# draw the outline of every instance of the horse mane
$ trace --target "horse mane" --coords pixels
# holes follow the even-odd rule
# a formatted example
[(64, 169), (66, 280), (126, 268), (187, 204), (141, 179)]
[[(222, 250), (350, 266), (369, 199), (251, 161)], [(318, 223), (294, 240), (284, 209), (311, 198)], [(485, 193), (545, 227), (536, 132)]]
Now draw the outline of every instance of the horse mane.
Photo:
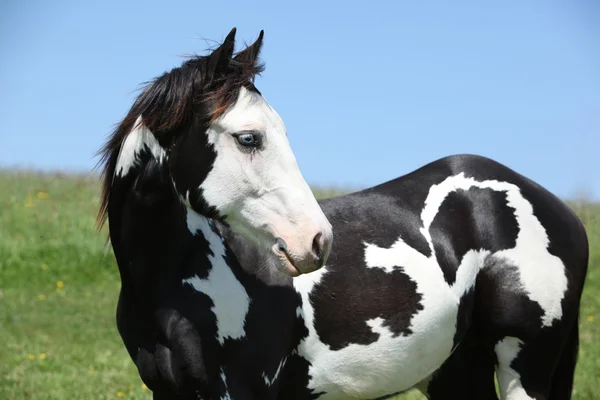
[(138, 117), (142, 116), (142, 122), (156, 137), (162, 145), (166, 141), (172, 142), (184, 126), (189, 125), (194, 117), (200, 117), (207, 123), (211, 123), (223, 115), (236, 102), (241, 86), (258, 93), (254, 85), (254, 78), (264, 70), (264, 64), (257, 62), (262, 32), (256, 43), (239, 52), (235, 57), (228, 57), (226, 64), (218, 73), (212, 73), (210, 65), (211, 54), (202, 56), (195, 55), (177, 67), (147, 82), (126, 116), (117, 126), (99, 152), (102, 184), (101, 202), (96, 221), (99, 230), (108, 218), (108, 204), (119, 151), (128, 134), (131, 132)]

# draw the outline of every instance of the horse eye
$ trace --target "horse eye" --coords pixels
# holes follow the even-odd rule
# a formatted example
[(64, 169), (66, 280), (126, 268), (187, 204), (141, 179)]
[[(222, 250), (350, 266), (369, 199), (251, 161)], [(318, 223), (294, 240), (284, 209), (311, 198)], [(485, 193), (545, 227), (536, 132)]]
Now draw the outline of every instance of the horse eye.
[(245, 147), (257, 147), (259, 143), (258, 144), (258, 139), (256, 134), (253, 132), (246, 132), (235, 135), (237, 140), (239, 144)]

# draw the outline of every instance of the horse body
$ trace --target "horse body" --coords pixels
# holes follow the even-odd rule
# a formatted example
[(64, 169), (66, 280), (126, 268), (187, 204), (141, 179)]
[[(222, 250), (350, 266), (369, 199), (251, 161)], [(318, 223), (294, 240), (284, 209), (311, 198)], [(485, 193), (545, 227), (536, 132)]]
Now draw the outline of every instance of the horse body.
[[(496, 366), (503, 398), (551, 398), (553, 382), (572, 382), (573, 369), (554, 373), (562, 359), (574, 358), (573, 343), (567, 343), (570, 333), (576, 329), (580, 296), (587, 268), (587, 238), (580, 221), (562, 202), (536, 184), (502, 165), (482, 157), (463, 155), (441, 159), (403, 177), (360, 192), (319, 201), (335, 232), (336, 241), (327, 265), (320, 271), (294, 278), (294, 288), (302, 296), (302, 314), (307, 333), (296, 350), (308, 362), (309, 390), (320, 399), (377, 398), (404, 391), (416, 385), (432, 396), (463, 396), (471, 389), (475, 398), (495, 397), (493, 374)], [(448, 362), (448, 368), (440, 367), (457, 349), (463, 360), (481, 351), (481, 365), (457, 367)], [(242, 263), (251, 258), (237, 254)]]
[[(337, 237), (327, 265), (318, 271), (293, 278), (292, 286), (301, 298), (296, 329), (302, 333), (297, 347), (285, 361), (280, 399), (381, 399), (417, 386), (431, 398), (496, 398), (493, 378), (496, 371), (503, 399), (569, 399), (577, 350), (577, 327), (579, 302), (587, 267), (587, 239), (582, 224), (566, 205), (538, 185), (501, 164), (479, 156), (460, 155), (440, 159), (398, 179), (359, 192), (319, 201)], [(253, 273), (269, 262), (234, 234), (225, 238), (245, 270)]]

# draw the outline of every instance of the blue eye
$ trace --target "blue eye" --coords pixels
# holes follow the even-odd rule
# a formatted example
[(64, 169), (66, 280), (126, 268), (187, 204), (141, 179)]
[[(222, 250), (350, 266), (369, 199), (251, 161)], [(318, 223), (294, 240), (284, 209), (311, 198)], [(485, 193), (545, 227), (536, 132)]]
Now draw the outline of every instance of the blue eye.
[(234, 135), (239, 144), (244, 147), (251, 148), (256, 148), (260, 146), (260, 136), (257, 132), (249, 131), (244, 131), (246, 132), (241, 132)]
[(237, 137), (238, 142), (242, 145), (245, 146), (252, 146), (256, 143), (256, 139), (254, 134), (252, 133), (245, 133), (238, 136)]

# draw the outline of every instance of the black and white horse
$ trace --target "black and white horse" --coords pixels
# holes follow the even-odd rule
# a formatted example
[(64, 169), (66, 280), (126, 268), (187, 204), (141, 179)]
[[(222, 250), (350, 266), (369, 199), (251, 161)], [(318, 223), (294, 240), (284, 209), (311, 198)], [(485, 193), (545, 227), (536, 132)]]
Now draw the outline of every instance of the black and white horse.
[[(146, 89), (105, 147), (105, 208), (110, 221), (110, 236), (123, 281), (116, 318), (121, 336), (145, 383), (154, 391), (155, 398), (246, 399), (378, 399), (416, 387), (432, 398), (496, 399), (493, 373), (497, 374), (502, 399), (570, 399), (578, 344), (578, 309), (587, 267), (587, 237), (579, 220), (558, 198), (528, 179), (489, 159), (466, 155), (443, 158), (395, 180), (356, 193), (320, 201), (326, 220), (301, 178), (286, 140), (282, 123), (251, 83), (262, 38), (233, 58), (233, 31), (210, 56), (195, 58), (157, 79)], [(332, 234), (327, 220), (332, 224), (336, 241), (327, 259)]]

